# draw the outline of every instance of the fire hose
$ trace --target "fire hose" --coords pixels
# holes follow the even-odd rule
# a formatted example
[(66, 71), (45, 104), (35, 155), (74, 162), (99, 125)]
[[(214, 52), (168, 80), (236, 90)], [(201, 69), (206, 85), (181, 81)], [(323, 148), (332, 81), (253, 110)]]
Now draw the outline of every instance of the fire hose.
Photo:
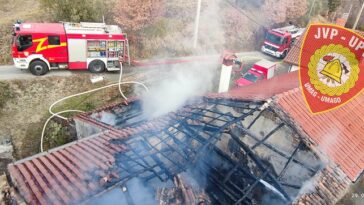
[(79, 93), (68, 96), (58, 100), (51, 105), (48, 110), (51, 115), (46, 121), (43, 127), (41, 136), (41, 140), (40, 144), (41, 152), (43, 152), (43, 144), (45, 131), (46, 127), (49, 122), (53, 117), (57, 117), (62, 119), (67, 120), (67, 118), (60, 115), (60, 114), (72, 112), (77, 112), (81, 113), (85, 111), (77, 110), (66, 110), (54, 113), (52, 109), (55, 105), (63, 101), (68, 99), (86, 94), (91, 93), (108, 88), (115, 86), (118, 86), (119, 92), (122, 98), (126, 101), (129, 99), (124, 95), (124, 94), (121, 89), (121, 85), (129, 84), (133, 84), (140, 85), (148, 92), (149, 90), (147, 86), (143, 83), (135, 81), (131, 81), (121, 82), (122, 72), (122, 62), (120, 62), (120, 72), (119, 76), (118, 83), (116, 83), (110, 84), (105, 86)]

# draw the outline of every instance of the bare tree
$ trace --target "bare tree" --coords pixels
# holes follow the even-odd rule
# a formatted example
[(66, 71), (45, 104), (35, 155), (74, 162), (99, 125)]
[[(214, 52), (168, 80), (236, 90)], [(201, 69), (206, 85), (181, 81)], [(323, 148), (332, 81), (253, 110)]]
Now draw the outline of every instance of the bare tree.
[(308, 4), (307, 0), (294, 1), (290, 0), (266, 0), (261, 8), (262, 12), (266, 17), (267, 20), (268, 18), (269, 23), (281, 23), (298, 18), (306, 14), (307, 10), (307, 4)]
[(158, 18), (164, 14), (163, 0), (117, 0), (114, 10), (114, 20), (124, 28), (128, 30), (137, 30), (155, 22)]
[(330, 12), (335, 12), (338, 7), (340, 6), (341, 2), (341, 0), (328, 0), (329, 13)]

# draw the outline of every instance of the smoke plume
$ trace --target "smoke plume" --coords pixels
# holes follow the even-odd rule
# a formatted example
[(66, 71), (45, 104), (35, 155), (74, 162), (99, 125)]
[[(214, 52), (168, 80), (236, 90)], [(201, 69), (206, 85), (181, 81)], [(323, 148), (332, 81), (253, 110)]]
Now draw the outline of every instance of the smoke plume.
[(173, 111), (175, 111), (181, 107), (192, 97), (197, 96), (201, 96), (212, 88), (214, 74), (213, 66), (211, 69), (209, 65), (198, 63), (192, 63), (194, 64), (182, 65), (177, 65), (173, 67), (174, 69), (168, 73), (168, 78), (163, 80), (156, 85), (151, 87), (149, 92), (144, 95), (143, 100), (143, 111), (145, 116), (150, 119), (155, 118)]

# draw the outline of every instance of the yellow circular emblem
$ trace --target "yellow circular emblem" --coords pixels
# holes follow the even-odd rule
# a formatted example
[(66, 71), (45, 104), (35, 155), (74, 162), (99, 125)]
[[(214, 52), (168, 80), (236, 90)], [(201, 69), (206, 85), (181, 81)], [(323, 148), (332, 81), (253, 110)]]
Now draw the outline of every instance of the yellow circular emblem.
[(342, 45), (331, 44), (329, 45), (323, 45), (320, 49), (316, 50), (313, 56), (311, 56), (310, 61), (308, 67), (309, 69), (308, 74), (310, 78), (310, 81), (317, 90), (324, 94), (331, 96), (339, 96), (345, 93), (349, 92), (350, 89), (353, 88), (359, 76), (359, 63), (354, 53), (352, 53), (349, 49), (342, 46)]

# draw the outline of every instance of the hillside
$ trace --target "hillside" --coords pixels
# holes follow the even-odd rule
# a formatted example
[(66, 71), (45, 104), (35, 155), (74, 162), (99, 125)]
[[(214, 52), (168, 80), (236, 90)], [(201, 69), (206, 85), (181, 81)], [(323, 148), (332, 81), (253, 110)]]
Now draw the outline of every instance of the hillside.
[[(224, 50), (246, 51), (257, 49), (258, 50), (266, 29), (286, 25), (290, 22), (300, 26), (305, 26), (309, 21), (309, 17), (316, 19), (328, 19), (341, 16), (341, 14), (349, 11), (351, 5), (353, 5), (348, 25), (352, 24), (360, 4), (359, 0), (345, 1), (333, 12), (329, 12), (327, 0), (316, 1), (312, 0), (293, 1), (287, 0), (276, 1), (272, 0), (212, 0), (202, 0), (198, 44), (197, 48), (193, 48), (193, 37), (196, 13), (196, 0), (136, 0), (132, 2), (125, 0), (78, 0), (72, 1), (50, 0), (16, 0), (12, 1), (0, 0), (0, 12), (3, 16), (0, 20), (0, 64), (10, 64), (11, 25), (18, 19), (26, 21), (54, 22), (63, 21), (102, 21), (103, 15), (107, 24), (119, 24), (128, 35), (130, 42), (130, 51), (133, 58), (152, 58), (181, 56), (195, 54), (220, 53)], [(359, 22), (360, 29), (363, 22)]]
[(6, 0), (0, 0), (0, 12), (1, 16), (0, 21), (0, 64), (7, 64), (11, 63), (11, 52), (10, 47), (12, 36), (11, 38), (11, 33), (12, 25), (17, 19), (31, 21), (40, 21), (44, 20), (43, 13), (39, 6), (39, 2), (32, 0), (14, 0), (10, 1)]
[[(291, 5), (292, 9), (290, 10), (284, 5), (279, 4), (277, 10), (273, 12), (267, 12), (273, 0), (261, 1), (252, 1), (240, 0), (236, 1), (226, 0), (213, 0), (215, 1), (202, 0), (198, 47), (195, 50), (192, 45), (196, 10), (196, 0), (190, 0), (183, 1), (177, 0), (165, 1), (161, 0), (163, 7), (159, 15), (153, 17), (153, 22), (139, 26), (138, 29), (130, 29), (122, 24), (120, 25), (128, 34), (130, 41), (131, 53), (134, 58), (150, 58), (187, 55), (196, 53), (200, 54), (209, 53), (220, 53), (225, 49), (242, 51), (247, 50), (253, 50), (259, 47), (259, 43), (264, 34), (264, 28), (269, 27), (277, 23), (283, 24), (287, 21), (305, 14), (307, 10), (306, 1), (302, 1), (303, 3)], [(78, 7), (72, 7), (72, 3), (68, 3), (71, 9), (68, 13), (63, 13), (64, 17), (58, 12), (52, 12), (52, 7), (41, 9), (42, 2), (48, 2), (51, 7), (56, 0), (51, 1), (29, 0), (16, 0), (12, 1), (0, 0), (0, 11), (3, 15), (0, 21), (0, 41), (1, 45), (0, 54), (0, 64), (7, 64), (11, 63), (10, 51), (11, 35), (11, 25), (18, 19), (26, 21), (52, 21), (54, 22), (72, 20), (77, 21), (89, 21), (100, 20), (100, 12), (95, 16), (92, 15), (96, 8), (89, 7), (99, 7), (107, 23), (111, 24), (120, 22), (114, 20), (124, 13), (117, 5), (125, 5), (130, 4), (125, 0), (115, 0), (103, 1), (95, 0), (89, 1), (79, 0), (74, 3)], [(88, 2), (84, 9), (80, 2)], [(134, 2), (144, 3), (139, 0)], [(301, 9), (295, 10), (298, 6)], [(280, 15), (276, 15), (278, 11)], [(291, 13), (294, 15), (287, 15)]]

